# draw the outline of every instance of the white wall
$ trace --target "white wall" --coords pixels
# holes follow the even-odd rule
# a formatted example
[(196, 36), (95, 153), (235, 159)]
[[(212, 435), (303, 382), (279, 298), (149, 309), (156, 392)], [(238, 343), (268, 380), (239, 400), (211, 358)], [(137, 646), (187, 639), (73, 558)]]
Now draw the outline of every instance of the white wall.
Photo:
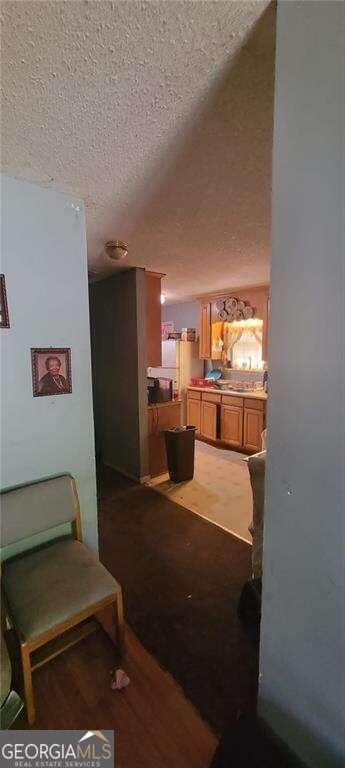
[(344, 205), (344, 24), (345, 4), (340, 2), (279, 2), (278, 11), (273, 193), (273, 228), (271, 282), (271, 324), (268, 481), (265, 526), (263, 604), (259, 710), (311, 767), (345, 765), (345, 661), (344, 568), (345, 518), (344, 457), (345, 430), (344, 359)]
[(199, 329), (199, 325), (200, 305), (198, 301), (194, 300), (191, 301), (183, 302), (162, 306), (162, 322), (170, 321), (174, 321), (176, 330), (180, 330), (184, 327), (191, 327)]
[[(2, 257), (1, 272), (5, 273), (11, 329), (0, 329), (1, 347), (1, 417), (2, 426), (1, 488), (66, 471), (75, 475), (77, 482), (85, 540), (93, 548), (97, 549), (97, 516), (95, 478), (87, 274), (84, 210), (81, 202), (38, 186), (2, 177)], [(72, 371), (72, 394), (52, 397), (33, 397), (31, 373), (30, 347), (71, 347)]]

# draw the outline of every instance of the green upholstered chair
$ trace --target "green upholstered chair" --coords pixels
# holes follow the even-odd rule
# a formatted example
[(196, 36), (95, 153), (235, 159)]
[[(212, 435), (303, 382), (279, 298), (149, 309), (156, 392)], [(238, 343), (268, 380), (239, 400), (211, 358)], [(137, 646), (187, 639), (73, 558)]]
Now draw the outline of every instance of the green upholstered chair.
[[(20, 644), (26, 709), (29, 725), (33, 724), (35, 717), (32, 677), (33, 670), (75, 643), (96, 628), (96, 620), (101, 623), (121, 652), (123, 641), (123, 616), (121, 587), (94, 555), (82, 542), (79, 503), (74, 479), (67, 474), (6, 490), (1, 495), (2, 529), (2, 547), (22, 541), (24, 552), (6, 560), (2, 567), (2, 582), (9, 615)], [(71, 523), (71, 537), (55, 538), (33, 549), (25, 549), (25, 540), (48, 529), (52, 529), (64, 523)]]

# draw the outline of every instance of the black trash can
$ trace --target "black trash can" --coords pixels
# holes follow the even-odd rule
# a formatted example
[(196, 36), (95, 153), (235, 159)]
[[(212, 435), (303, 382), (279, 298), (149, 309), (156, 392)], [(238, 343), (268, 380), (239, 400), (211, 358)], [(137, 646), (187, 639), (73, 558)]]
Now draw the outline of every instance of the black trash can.
[(165, 437), (168, 465), (170, 479), (174, 482), (180, 482), (193, 479), (194, 471), (195, 437), (196, 427), (188, 425), (184, 427), (178, 427), (165, 431)]

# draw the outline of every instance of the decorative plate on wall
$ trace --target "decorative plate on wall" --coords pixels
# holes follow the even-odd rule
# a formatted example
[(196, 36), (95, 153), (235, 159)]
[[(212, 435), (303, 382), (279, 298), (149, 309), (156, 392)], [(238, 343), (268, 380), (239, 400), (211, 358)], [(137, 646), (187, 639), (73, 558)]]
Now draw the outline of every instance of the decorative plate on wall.
[(254, 310), (253, 309), (250, 305), (246, 305), (244, 308), (243, 313), (244, 319), (249, 319), (253, 318), (254, 314)]
[(237, 305), (238, 303), (236, 298), (234, 297), (229, 297), (225, 302), (225, 308), (226, 308), (228, 312), (234, 311), (237, 309)]
[(254, 308), (249, 303), (232, 296), (222, 301), (220, 300), (216, 302), (217, 315), (220, 320), (231, 322), (252, 318), (255, 314)]

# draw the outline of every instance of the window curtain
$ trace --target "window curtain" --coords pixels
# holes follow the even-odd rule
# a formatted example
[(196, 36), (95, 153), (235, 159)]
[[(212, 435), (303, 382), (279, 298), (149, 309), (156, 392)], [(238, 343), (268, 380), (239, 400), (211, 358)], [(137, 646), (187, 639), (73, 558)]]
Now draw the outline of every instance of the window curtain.
[(224, 347), (223, 329), (224, 323), (222, 322), (213, 322), (211, 326), (211, 356), (213, 360), (223, 359), (222, 358)]
[(239, 341), (242, 336), (245, 329), (234, 326), (232, 323), (226, 322), (224, 324), (223, 334), (224, 346), (226, 350), (231, 350), (236, 342)]
[(250, 343), (252, 334), (252, 340), (256, 340), (262, 347), (262, 330), (259, 326), (253, 327), (240, 327), (231, 323), (224, 322), (223, 335), (224, 346), (223, 353), (223, 360), (231, 360), (231, 352), (236, 344), (241, 341)]
[(234, 323), (228, 322), (213, 322), (211, 326), (211, 354), (213, 360), (223, 360), (223, 362), (231, 359), (231, 351), (236, 343), (240, 341), (243, 337), (247, 337), (248, 342), (252, 333), (256, 341), (262, 345), (262, 327), (258, 326), (249, 327), (247, 326), (242, 327)]
[(250, 330), (253, 334), (258, 342), (262, 345), (263, 335), (262, 327), (252, 327), (254, 328), (250, 328)]
[(241, 339), (244, 329), (235, 326), (229, 322), (224, 322), (223, 335), (224, 346), (222, 358), (224, 363), (231, 358), (231, 351), (236, 343)]

